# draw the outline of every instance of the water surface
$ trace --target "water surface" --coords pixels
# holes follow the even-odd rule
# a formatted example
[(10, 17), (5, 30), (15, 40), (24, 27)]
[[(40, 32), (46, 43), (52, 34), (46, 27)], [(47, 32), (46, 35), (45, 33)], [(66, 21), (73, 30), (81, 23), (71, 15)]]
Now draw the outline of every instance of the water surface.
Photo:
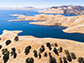
[[(36, 10), (30, 10), (32, 11), (24, 10), (0, 10), (0, 34), (2, 34), (2, 32), (4, 29), (12, 31), (10, 30), (22, 30), (23, 32), (17, 35), (20, 35), (18, 36), (27, 35), (32, 35), (33, 36), (42, 38), (47, 37), (55, 38), (68, 39), (78, 41), (84, 42), (84, 34), (76, 33), (66, 33), (62, 31), (62, 30), (66, 28), (67, 27), (55, 26), (42, 26), (29, 24), (29, 21), (14, 22), (8, 22), (8, 20), (12, 20), (17, 18), (15, 17), (10, 16), (10, 14), (21, 14), (22, 15), (24, 13), (28, 13), (28, 16), (33, 16), (39, 14)], [(75, 16), (73, 15), (63, 15), (66, 16)]]

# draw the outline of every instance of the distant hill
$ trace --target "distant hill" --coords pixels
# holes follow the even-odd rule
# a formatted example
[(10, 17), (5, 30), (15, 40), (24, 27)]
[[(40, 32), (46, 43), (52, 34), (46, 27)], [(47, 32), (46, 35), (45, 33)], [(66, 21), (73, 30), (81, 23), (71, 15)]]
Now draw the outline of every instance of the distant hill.
[(54, 13), (61, 14), (65, 14), (78, 15), (84, 15), (84, 6), (80, 6), (70, 5), (68, 6), (65, 5), (61, 6), (54, 6), (45, 10), (38, 12), (41, 13)]
[(16, 8), (10, 7), (0, 7), (0, 10), (44, 10), (46, 8), (37, 8), (30, 6), (27, 6), (23, 7), (14, 7)]

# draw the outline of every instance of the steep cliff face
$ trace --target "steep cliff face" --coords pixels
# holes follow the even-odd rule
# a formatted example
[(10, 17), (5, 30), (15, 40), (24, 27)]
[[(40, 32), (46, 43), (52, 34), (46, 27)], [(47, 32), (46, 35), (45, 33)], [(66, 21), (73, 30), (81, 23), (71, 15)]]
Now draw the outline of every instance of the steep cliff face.
[(66, 14), (79, 15), (83, 15), (84, 13), (84, 6), (77, 6), (72, 5), (68, 6), (54, 6), (50, 8), (39, 12), (40, 13), (53, 13)]

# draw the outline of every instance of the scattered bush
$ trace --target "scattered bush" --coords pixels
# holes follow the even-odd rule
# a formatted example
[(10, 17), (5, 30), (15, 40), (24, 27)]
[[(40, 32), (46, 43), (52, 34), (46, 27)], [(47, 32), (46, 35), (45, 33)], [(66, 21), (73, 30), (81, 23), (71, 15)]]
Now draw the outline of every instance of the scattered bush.
[(82, 57), (79, 57), (78, 60), (79, 63), (82, 63), (83, 59)]
[(54, 50), (53, 50), (55, 54), (59, 55), (57, 49), (55, 47)]
[(13, 50), (12, 52), (11, 50), (11, 57), (14, 53)]
[(26, 61), (26, 63), (34, 63), (34, 59), (32, 58), (27, 58)]
[(66, 50), (64, 51), (67, 56), (69, 53), (69, 52), (70, 51)]
[(39, 56), (37, 55), (37, 51), (35, 49), (33, 52), (35, 57)]
[(45, 51), (44, 56), (45, 57), (47, 57), (47, 53)]
[(2, 47), (2, 45), (0, 45), (0, 50)]
[(16, 58), (17, 57), (17, 53), (15, 51), (14, 54), (13, 58)]
[(59, 52), (62, 52), (62, 47), (60, 47), (59, 50)]
[(43, 44), (39, 50), (41, 54), (44, 50), (45, 52), (45, 48)]
[(41, 53), (39, 53), (39, 60), (41, 57)]
[(6, 45), (9, 45), (11, 42), (11, 40), (7, 40), (6, 43)]
[(12, 55), (14, 59), (15, 58), (17, 57), (16, 49), (14, 48), (10, 49), (12, 50), (11, 53), (11, 57)]
[(67, 57), (63, 57), (64, 63), (67, 63), (66, 58)]
[(67, 59), (70, 63), (72, 60), (70, 54), (67, 55)]
[(59, 63), (63, 63), (61, 57), (59, 59)]
[(26, 56), (30, 51), (31, 47), (32, 46), (27, 46), (25, 49)]
[(3, 57), (4, 63), (6, 63), (8, 61), (9, 57), (10, 56), (6, 54), (5, 53)]
[(16, 36), (14, 40), (17, 41), (19, 40), (18, 36)]
[(46, 43), (46, 45), (49, 49), (50, 51), (52, 49), (50, 43)]
[(45, 48), (43, 44), (41, 47), (42, 48), (42, 52), (45, 51)]
[(16, 51), (15, 48), (10, 49), (14, 52)]
[(6, 53), (5, 52), (4, 48), (3, 50), (2, 48), (2, 54)]
[(53, 57), (52, 57), (49, 59), (50, 63), (56, 63), (56, 59)]
[(9, 50), (6, 48), (3, 50), (6, 52)]
[(56, 42), (55, 45), (56, 48), (58, 46)]
[(49, 51), (49, 56), (51, 59), (52, 56), (50, 52)]
[(76, 59), (76, 57), (75, 53), (72, 52), (71, 55), (72, 59)]

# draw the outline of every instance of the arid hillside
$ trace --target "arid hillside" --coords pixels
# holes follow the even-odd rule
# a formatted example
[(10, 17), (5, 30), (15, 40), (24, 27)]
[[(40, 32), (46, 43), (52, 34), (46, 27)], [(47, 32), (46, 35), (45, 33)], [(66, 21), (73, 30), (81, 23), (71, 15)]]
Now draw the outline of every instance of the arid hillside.
[[(62, 39), (45, 38), (36, 38), (32, 36), (18, 36), (18, 40), (16, 41), (14, 40), (18, 33), (23, 32), (21, 31), (9, 31), (5, 30), (1, 36), (0, 34), (0, 45), (2, 45), (2, 48), (0, 50), (0, 63), (4, 63), (3, 60), (3, 56), (5, 55), (1, 54), (4, 52), (2, 50), (6, 48), (7, 48), (7, 49), (9, 52), (9, 58), (7, 62), (8, 63), (26, 63), (26, 59), (29, 57), (30, 58), (32, 57), (34, 59), (34, 63), (47, 63), (51, 62), (49, 60), (51, 56), (55, 58), (57, 63), (59, 63), (59, 58), (61, 57), (63, 63), (64, 61), (63, 57), (64, 57), (68, 58), (66, 53), (65, 52), (66, 49), (67, 51), (68, 49), (70, 56), (73, 51), (74, 55), (75, 53), (76, 59), (72, 59), (73, 58), (71, 55), (71, 60), (72, 58), (71, 62), (68, 61), (70, 60), (66, 59), (66, 60), (68, 63), (79, 63), (78, 60), (79, 57), (84, 57), (84, 43), (79, 42), (70, 40)], [(11, 48), (15, 48), (16, 51), (15, 51), (17, 55), (16, 58), (13, 58), (13, 56), (11, 56), (11, 50), (12, 52)], [(31, 46), (30, 52), (26, 55), (25, 53), (25, 49), (27, 46)], [(39, 49), (40, 49), (43, 44), (45, 50), (41, 53), (40, 52), (41, 57), (39, 60), (39, 51), (40, 53)], [(46, 43), (50, 43), (51, 45), (50, 49), (51, 48), (50, 50), (49, 47), (46, 46)], [(37, 57), (35, 57), (33, 51), (36, 50), (37, 52)], [(7, 45), (6, 42), (7, 40), (11, 40), (11, 43)], [(56, 49), (58, 53), (57, 55), (53, 50), (54, 50), (54, 49), (55, 47)], [(44, 55), (44, 52), (48, 53), (47, 54), (47, 56)], [(62, 50), (62, 51), (59, 50), (61, 46)], [(51, 53), (51, 55), (48, 54)], [(58, 45), (53, 45), (56, 44)]]

